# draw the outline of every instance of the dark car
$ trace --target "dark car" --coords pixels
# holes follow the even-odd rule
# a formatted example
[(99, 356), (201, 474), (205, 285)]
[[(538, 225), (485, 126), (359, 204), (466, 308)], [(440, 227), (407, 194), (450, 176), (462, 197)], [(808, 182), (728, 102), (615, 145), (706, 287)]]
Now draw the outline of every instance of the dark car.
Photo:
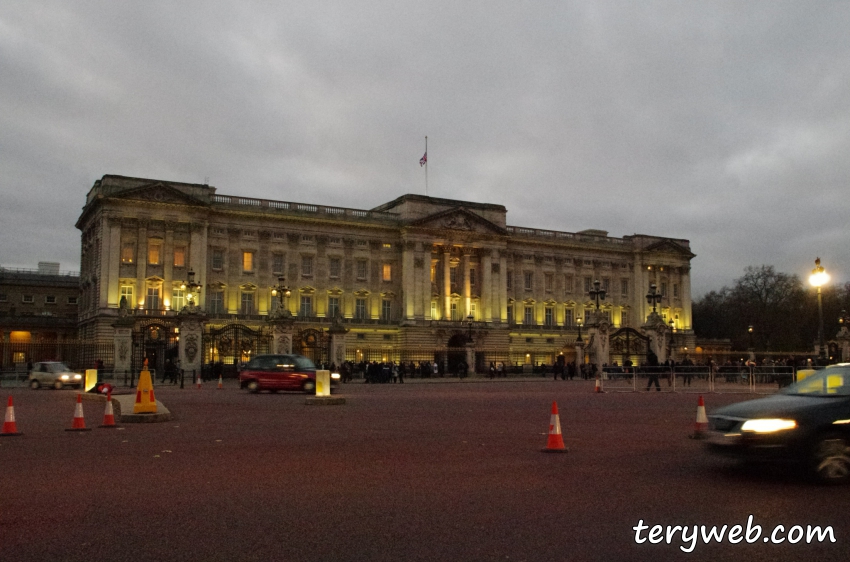
[(850, 362), (827, 367), (769, 397), (734, 404), (714, 410), (709, 416), (708, 445), (712, 451), (745, 460), (789, 461), (802, 463), (818, 481), (829, 483), (844, 483), (850, 481)]
[[(239, 374), (240, 387), (253, 392), (258, 392), (262, 390), (277, 391), (301, 391), (309, 393), (315, 392), (316, 386), (316, 365), (306, 357), (295, 354), (280, 354), (278, 355), (260, 355), (250, 360)], [(330, 381), (333, 387), (336, 383), (340, 374), (334, 373), (335, 377)]]

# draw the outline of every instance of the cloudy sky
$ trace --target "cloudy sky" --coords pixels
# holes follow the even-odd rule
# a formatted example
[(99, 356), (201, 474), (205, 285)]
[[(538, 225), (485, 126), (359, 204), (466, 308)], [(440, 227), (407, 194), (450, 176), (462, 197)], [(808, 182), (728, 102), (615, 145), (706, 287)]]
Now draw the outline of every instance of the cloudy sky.
[(807, 276), (819, 255), (836, 282), (850, 281), (850, 242), (846, 225), (850, 208), (850, 2), (635, 2), (371, 0), (240, 2), (4, 1), (0, 7), (0, 266), (35, 268), (38, 261), (60, 261), (63, 270), (79, 269), (79, 233), (74, 226), (92, 182), (106, 174), (202, 183), (206, 179), (224, 194), (370, 209), (405, 193), (425, 193), (425, 170), (418, 165), (428, 135), (428, 195), (506, 205), (509, 225), (569, 231), (598, 227), (617, 237), (639, 233), (689, 239), (694, 253), (692, 280), (695, 296), (733, 283), (748, 265), (772, 264), (780, 271)]

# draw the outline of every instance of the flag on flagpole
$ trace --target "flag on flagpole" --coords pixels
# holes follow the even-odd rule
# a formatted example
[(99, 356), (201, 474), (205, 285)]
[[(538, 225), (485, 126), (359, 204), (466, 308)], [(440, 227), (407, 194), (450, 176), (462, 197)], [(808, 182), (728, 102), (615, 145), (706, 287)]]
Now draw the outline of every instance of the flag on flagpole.
[(425, 153), (419, 162), (421, 167), (427, 164), (427, 152), (425, 152)]

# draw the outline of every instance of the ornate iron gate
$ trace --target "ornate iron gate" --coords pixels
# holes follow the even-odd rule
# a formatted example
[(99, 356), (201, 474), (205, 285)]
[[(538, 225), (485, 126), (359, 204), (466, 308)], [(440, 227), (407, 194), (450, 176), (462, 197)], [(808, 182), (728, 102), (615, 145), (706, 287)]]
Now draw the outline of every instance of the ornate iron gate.
[(239, 366), (257, 355), (269, 353), (271, 348), (271, 334), (262, 327), (254, 330), (244, 325), (232, 323), (218, 328), (209, 328), (203, 339), (203, 356), (207, 377), (220, 374), (225, 377), (233, 377), (237, 376)]
[(296, 333), (293, 339), (293, 352), (309, 358), (317, 365), (329, 363), (330, 352), (329, 347), (329, 339), (326, 333), (320, 330), (312, 329), (304, 329)]
[(609, 358), (611, 362), (616, 361), (621, 366), (625, 365), (628, 359), (635, 365), (640, 365), (646, 362), (647, 358), (650, 353), (650, 338), (642, 334), (633, 328), (626, 327), (618, 330), (609, 336), (609, 347), (610, 351)]
[(137, 374), (144, 365), (144, 360), (148, 359), (148, 367), (160, 376), (164, 372), (165, 364), (168, 359), (177, 364), (179, 352), (178, 347), (178, 336), (176, 324), (166, 321), (155, 320), (144, 323), (133, 333), (133, 344), (132, 371)]

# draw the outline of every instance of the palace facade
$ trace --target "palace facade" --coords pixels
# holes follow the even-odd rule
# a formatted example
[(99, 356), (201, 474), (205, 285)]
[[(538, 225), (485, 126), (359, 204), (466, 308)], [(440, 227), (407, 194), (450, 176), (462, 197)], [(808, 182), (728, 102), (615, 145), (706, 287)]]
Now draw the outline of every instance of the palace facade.
[[(119, 317), (139, 334), (150, 324), (169, 334), (178, 332), (176, 318), (191, 298), (204, 311), (207, 335), (234, 324), (260, 334), (282, 306), (292, 318), (294, 348), (305, 351), (334, 325), (346, 328), (346, 359), (433, 360), (435, 350), (474, 344), (478, 363), (495, 360), (526, 364), (554, 363), (561, 355), (573, 361), (581, 323), (606, 322), (611, 330), (642, 327), (653, 308), (646, 296), (653, 283), (662, 297), (655, 304), (665, 323), (674, 327), (683, 348), (692, 337), (690, 261), (694, 256), (688, 240), (646, 235), (611, 237), (601, 230), (570, 232), (507, 225), (505, 206), (407, 194), (370, 210), (225, 195), (208, 185), (107, 175), (94, 182), (76, 226), (82, 233), (79, 315), (79, 336), (87, 340), (111, 341)], [(244, 360), (246, 351), (230, 341), (236, 355), (218, 357), (224, 344), (205, 339), (204, 362)], [(606, 295), (598, 303), (590, 294), (596, 280)], [(249, 347), (247, 354), (263, 352), (262, 346)], [(287, 287), (285, 299), (275, 288)]]

